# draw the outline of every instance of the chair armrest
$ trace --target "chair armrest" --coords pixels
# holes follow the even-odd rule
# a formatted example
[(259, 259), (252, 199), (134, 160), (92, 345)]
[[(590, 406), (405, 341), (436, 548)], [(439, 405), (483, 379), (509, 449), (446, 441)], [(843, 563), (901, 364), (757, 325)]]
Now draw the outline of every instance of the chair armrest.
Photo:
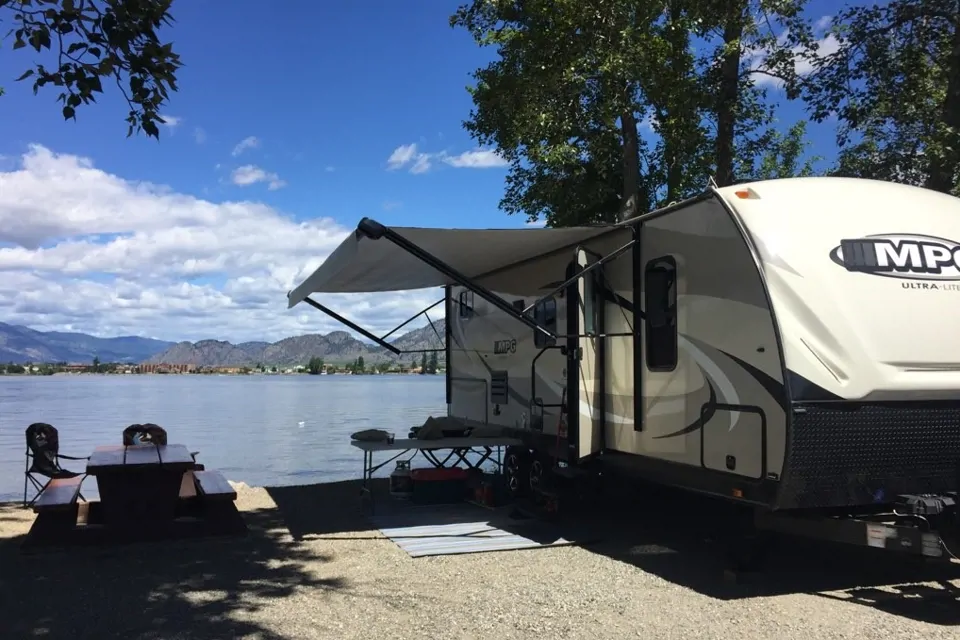
[(88, 460), (91, 456), (76, 457), (63, 454), (58, 454), (58, 457), (70, 460)]

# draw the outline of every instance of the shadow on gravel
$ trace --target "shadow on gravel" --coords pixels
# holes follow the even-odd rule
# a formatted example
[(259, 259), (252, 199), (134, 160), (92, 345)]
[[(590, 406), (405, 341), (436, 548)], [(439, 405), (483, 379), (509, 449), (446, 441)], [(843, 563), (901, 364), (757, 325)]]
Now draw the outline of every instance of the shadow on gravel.
[[(311, 552), (286, 538), (284, 525), (274, 509), (242, 512), (250, 530), (245, 537), (208, 538), (166, 543), (135, 544), (113, 547), (80, 547), (65, 551), (40, 551), (26, 555), (19, 550), (23, 536), (0, 538), (0, 638), (97, 639), (165, 639), (200, 640), (249, 637), (264, 640), (295, 640), (274, 626), (254, 620), (262, 609), (283, 607), (283, 599), (305, 591), (315, 598), (349, 587), (341, 578), (317, 578), (317, 568), (331, 559)], [(12, 520), (24, 519), (10, 507), (0, 507), (0, 514)]]
[[(870, 548), (853, 547), (785, 536), (773, 538), (768, 560), (759, 572), (731, 580), (726, 572), (727, 544), (743, 511), (721, 501), (666, 488), (635, 486), (635, 495), (644, 494), (643, 501), (605, 493), (568, 512), (558, 524), (562, 535), (567, 527), (573, 536), (598, 538), (599, 542), (587, 546), (589, 550), (632, 565), (674, 583), (718, 599), (729, 600), (798, 593), (806, 593), (868, 606), (899, 616), (942, 625), (960, 625), (960, 563), (929, 562)], [(931, 583), (935, 586), (908, 583)]]
[[(339, 533), (376, 532), (376, 528), (365, 518), (361, 509), (360, 480), (350, 480), (338, 482), (295, 486), (267, 487), (266, 490), (275, 503), (292, 536), (297, 540), (312, 539)], [(380, 502), (389, 504), (388, 479), (378, 479), (371, 481), (371, 487)]]
[[(950, 582), (960, 580), (960, 564), (928, 563), (867, 548), (859, 548), (784, 537), (777, 538), (764, 570), (734, 584), (725, 577), (726, 541), (740, 512), (724, 502), (658, 486), (628, 485), (633, 487), (633, 499), (609, 492), (588, 499), (545, 527), (545, 541), (561, 536), (569, 540), (585, 541), (584, 548), (626, 563), (713, 598), (729, 600), (798, 593), (806, 593), (846, 601), (922, 621), (945, 625), (960, 625), (960, 588)], [(314, 540), (337, 534), (369, 532), (371, 538), (382, 538), (374, 526), (364, 517), (360, 507), (359, 480), (324, 484), (267, 488), (295, 539)], [(386, 478), (372, 481), (380, 512), (398, 508), (389, 498)], [(531, 537), (531, 523), (497, 522), (502, 530)], [(921, 582), (939, 586), (908, 585)]]

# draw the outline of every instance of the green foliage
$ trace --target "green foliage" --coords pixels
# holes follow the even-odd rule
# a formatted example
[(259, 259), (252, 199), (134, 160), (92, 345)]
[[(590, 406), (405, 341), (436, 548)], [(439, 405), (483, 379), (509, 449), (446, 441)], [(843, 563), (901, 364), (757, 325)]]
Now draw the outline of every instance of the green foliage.
[(348, 367), (352, 372), (356, 374), (360, 374), (364, 373), (366, 369), (365, 362), (363, 356), (359, 356), (354, 363), (353, 363)]
[(422, 375), (427, 374), (427, 356), (424, 352), (421, 356), (420, 371), (418, 372)]
[(816, 122), (836, 117), (839, 122), (837, 142), (841, 149), (836, 174), (902, 182), (960, 195), (960, 14), (956, 0), (894, 0), (880, 5), (849, 7), (838, 14), (834, 34), (844, 44), (833, 54), (817, 58), (808, 50), (806, 54), (816, 70), (801, 87)]
[(427, 372), (431, 374), (436, 374), (438, 371), (438, 355), (436, 351), (431, 353), (430, 358), (427, 364)]
[(165, 104), (171, 91), (177, 91), (176, 74), (182, 65), (171, 43), (161, 43), (157, 31), (173, 21), (169, 11), (171, 0), (0, 0), (0, 11), (10, 14), (5, 21), (0, 12), (0, 22), (12, 22), (13, 50), (31, 48), (37, 53), (49, 52), (55, 57), (52, 67), (40, 63), (26, 70), (17, 80), (33, 79), (34, 93), (47, 86), (58, 87), (63, 118), (75, 119), (78, 108), (96, 101), (97, 94), (103, 94), (103, 81), (115, 82), (128, 104), (128, 136), (140, 131), (159, 139), (160, 110)]
[(806, 121), (801, 121), (794, 124), (785, 135), (771, 129), (767, 134), (763, 143), (764, 150), (758, 158), (760, 166), (744, 175), (744, 179), (755, 180), (765, 180), (782, 178), (811, 176), (815, 174), (815, 164), (823, 159), (819, 156), (805, 157), (805, 153), (809, 143), (806, 139)]
[(324, 360), (319, 357), (312, 357), (309, 361), (307, 365), (307, 370), (309, 374), (313, 375), (317, 375), (321, 373), (324, 367)]
[[(810, 29), (799, 14), (805, 0), (692, 0), (667, 4), (653, 0), (607, 0), (600, 6), (575, 0), (473, 0), (451, 16), (451, 26), (467, 29), (479, 46), (495, 48), (498, 58), (474, 73), (475, 85), (469, 88), (475, 106), (463, 126), (481, 145), (492, 145), (511, 164), (501, 208), (554, 226), (615, 221), (700, 192), (714, 174), (722, 185), (736, 181), (739, 173), (752, 171), (756, 154), (781, 141), (772, 132), (773, 110), (753, 79), (760, 74), (775, 75), (796, 93), (796, 71), (788, 48), (809, 41)], [(696, 57), (691, 43), (696, 36), (708, 41), (707, 53)], [(756, 50), (767, 51), (761, 66), (750, 67)], [(788, 45), (781, 34), (793, 33)], [(643, 136), (648, 127), (655, 135)]]

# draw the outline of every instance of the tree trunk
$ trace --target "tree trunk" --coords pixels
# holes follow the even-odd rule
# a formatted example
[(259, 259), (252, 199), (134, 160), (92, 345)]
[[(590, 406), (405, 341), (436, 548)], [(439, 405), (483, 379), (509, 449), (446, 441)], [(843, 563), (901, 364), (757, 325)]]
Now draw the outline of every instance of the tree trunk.
[(942, 123), (949, 129), (948, 138), (939, 141), (944, 150), (942, 154), (938, 154), (930, 162), (926, 184), (927, 188), (949, 194), (957, 187), (956, 176), (960, 162), (960, 22), (955, 22), (950, 55), (946, 61), (947, 88), (942, 111)]
[(716, 157), (716, 173), (715, 180), (720, 187), (727, 186), (735, 183), (736, 179), (734, 168), (735, 142), (735, 131), (739, 93), (741, 50), (740, 41), (743, 35), (744, 25), (744, 8), (742, 2), (730, 2), (724, 26), (723, 41), (727, 51), (722, 59), (720, 69), (720, 84), (718, 89), (716, 110), (717, 120), (717, 133), (715, 149)]
[(637, 216), (639, 184), (639, 141), (637, 129), (638, 124), (634, 113), (626, 110), (621, 116), (621, 125), (623, 142), (622, 151), (623, 193), (620, 219), (625, 220)]

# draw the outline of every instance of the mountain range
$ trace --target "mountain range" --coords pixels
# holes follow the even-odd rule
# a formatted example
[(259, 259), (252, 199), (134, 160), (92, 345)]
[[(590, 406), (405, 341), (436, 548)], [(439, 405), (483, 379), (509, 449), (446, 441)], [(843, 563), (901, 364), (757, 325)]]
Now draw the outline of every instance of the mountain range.
[(110, 338), (100, 338), (81, 333), (61, 332), (40, 332), (24, 326), (0, 323), (0, 362), (9, 363), (45, 362), (50, 363), (62, 362), (82, 364), (91, 363), (95, 357), (104, 362), (139, 363), (173, 346), (173, 342), (130, 336)]
[[(367, 365), (383, 361), (399, 361), (417, 363), (421, 361), (422, 353), (408, 353), (398, 356), (381, 347), (360, 341), (343, 331), (335, 331), (328, 334), (312, 334), (286, 338), (275, 343), (259, 342), (247, 342), (238, 344), (217, 340), (205, 340), (197, 342), (180, 342), (161, 352), (150, 357), (145, 363), (152, 364), (193, 364), (199, 366), (285, 366), (306, 365), (311, 358), (320, 357), (328, 364), (348, 364), (362, 356)], [(443, 361), (445, 356), (442, 338), (445, 330), (445, 320), (440, 320), (434, 323), (401, 335), (390, 343), (402, 351), (437, 350), (439, 361)]]
[[(344, 331), (289, 337), (274, 343), (260, 342), (233, 343), (217, 340), (177, 343), (133, 336), (101, 338), (81, 333), (41, 332), (23, 326), (0, 323), (0, 362), (33, 363), (45, 362), (90, 363), (96, 357), (102, 362), (169, 364), (194, 364), (198, 366), (253, 366), (257, 364), (287, 366), (305, 364), (313, 357), (320, 357), (330, 364), (351, 363), (362, 355), (367, 364), (388, 360), (416, 363), (420, 361), (421, 353), (396, 355), (381, 347), (362, 342)], [(437, 350), (440, 361), (444, 360), (443, 341), (445, 321), (441, 320), (403, 334), (390, 343), (402, 351)]]

